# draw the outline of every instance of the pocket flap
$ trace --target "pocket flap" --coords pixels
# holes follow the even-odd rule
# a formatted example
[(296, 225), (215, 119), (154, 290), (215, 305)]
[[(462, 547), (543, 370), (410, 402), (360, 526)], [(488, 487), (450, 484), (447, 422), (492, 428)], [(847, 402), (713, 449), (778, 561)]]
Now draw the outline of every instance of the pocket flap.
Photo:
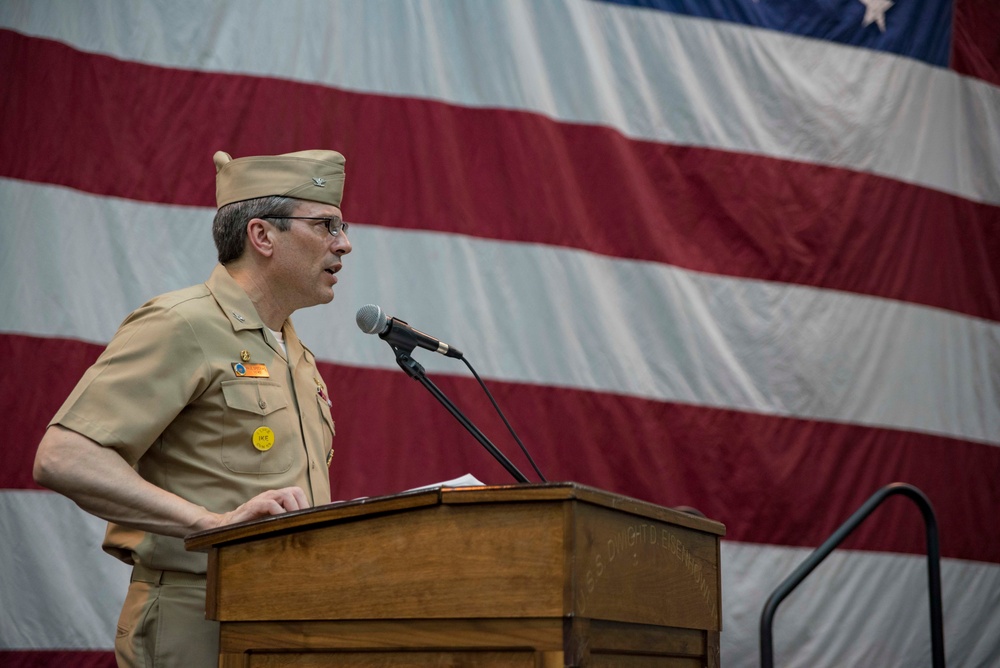
[(277, 383), (266, 381), (241, 380), (222, 381), (222, 388), (225, 400), (228, 406), (236, 410), (251, 412), (260, 415), (267, 415), (275, 411), (287, 407), (287, 400), (283, 388)]

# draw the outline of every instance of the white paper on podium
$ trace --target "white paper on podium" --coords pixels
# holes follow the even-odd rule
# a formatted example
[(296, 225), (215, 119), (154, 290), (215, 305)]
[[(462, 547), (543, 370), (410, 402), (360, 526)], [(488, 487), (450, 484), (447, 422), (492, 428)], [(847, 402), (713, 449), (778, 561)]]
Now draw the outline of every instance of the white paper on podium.
[(406, 490), (408, 492), (427, 490), (442, 487), (460, 487), (485, 486), (485, 483), (481, 482), (471, 474), (467, 473), (462, 476), (447, 481), (439, 482)]
[[(434, 483), (405, 490), (401, 493), (413, 492), (448, 487), (453, 488), (462, 487), (485, 486), (485, 483), (481, 482), (471, 474), (467, 473), (457, 478), (445, 481)], [(361, 501), (371, 498), (366, 496), (353, 498), (351, 501)]]

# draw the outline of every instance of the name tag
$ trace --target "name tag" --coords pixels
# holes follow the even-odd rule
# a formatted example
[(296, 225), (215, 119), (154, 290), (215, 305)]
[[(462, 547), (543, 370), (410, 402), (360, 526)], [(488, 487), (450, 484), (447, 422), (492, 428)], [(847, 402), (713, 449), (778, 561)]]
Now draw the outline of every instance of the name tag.
[(268, 378), (269, 374), (265, 364), (253, 364), (236, 362), (232, 364), (235, 375), (239, 377)]

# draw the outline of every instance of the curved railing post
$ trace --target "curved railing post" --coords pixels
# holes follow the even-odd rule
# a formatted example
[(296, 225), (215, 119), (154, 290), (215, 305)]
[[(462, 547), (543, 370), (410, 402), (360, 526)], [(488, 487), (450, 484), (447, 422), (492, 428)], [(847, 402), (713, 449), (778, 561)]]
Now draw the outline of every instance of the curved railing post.
[(926, 534), (931, 633), (932, 664), (934, 668), (945, 668), (942, 601), (940, 575), (940, 550), (937, 524), (934, 512), (929, 500), (920, 489), (905, 483), (894, 483), (882, 488), (873, 495), (790, 575), (778, 586), (768, 599), (762, 611), (760, 633), (761, 668), (773, 668), (773, 638), (772, 629), (774, 616), (780, 603), (851, 533), (889, 496), (900, 494), (909, 498), (920, 508), (925, 524)]

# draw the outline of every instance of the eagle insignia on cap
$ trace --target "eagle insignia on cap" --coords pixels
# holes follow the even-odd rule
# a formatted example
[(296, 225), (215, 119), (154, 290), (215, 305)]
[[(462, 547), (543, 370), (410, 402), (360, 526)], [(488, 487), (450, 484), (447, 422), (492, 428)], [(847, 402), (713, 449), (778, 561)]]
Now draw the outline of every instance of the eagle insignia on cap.
[(323, 187), (325, 186), (327, 182), (326, 180), (322, 178), (315, 177), (311, 179), (315, 185), (319, 187)]

